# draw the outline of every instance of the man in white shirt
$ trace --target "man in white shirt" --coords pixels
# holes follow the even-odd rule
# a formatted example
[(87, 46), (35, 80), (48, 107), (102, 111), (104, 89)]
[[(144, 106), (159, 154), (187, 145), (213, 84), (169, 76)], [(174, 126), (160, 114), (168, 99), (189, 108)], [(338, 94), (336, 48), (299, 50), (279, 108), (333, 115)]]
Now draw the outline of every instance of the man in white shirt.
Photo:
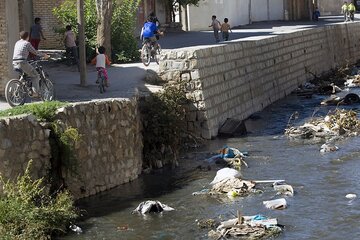
[(28, 43), (29, 37), (29, 33), (27, 32), (24, 31), (20, 32), (20, 40), (17, 41), (14, 48), (13, 61), (13, 67), (16, 69), (20, 69), (32, 79), (32, 89), (35, 94), (39, 94), (39, 83), (40, 77), (39, 73), (35, 70), (35, 68), (30, 65), (27, 60), (29, 55), (29, 53), (31, 53), (38, 56), (44, 57), (46, 59), (50, 57), (46, 54), (41, 53), (34, 49), (34, 48), (29, 41)]

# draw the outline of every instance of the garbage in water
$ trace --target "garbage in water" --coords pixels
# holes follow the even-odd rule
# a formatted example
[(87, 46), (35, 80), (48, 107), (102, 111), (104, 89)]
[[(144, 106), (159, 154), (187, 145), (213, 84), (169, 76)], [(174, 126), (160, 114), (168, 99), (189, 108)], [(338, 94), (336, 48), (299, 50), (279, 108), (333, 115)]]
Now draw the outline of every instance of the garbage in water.
[(229, 178), (234, 178), (241, 177), (241, 173), (238, 171), (234, 169), (230, 168), (223, 168), (219, 170), (218, 170), (215, 177), (211, 183), (210, 184), (212, 185), (222, 181), (223, 180)]
[(322, 105), (351, 105), (356, 103), (360, 103), (360, 98), (357, 94), (353, 93), (350, 93), (342, 97), (334, 95), (329, 97), (329, 98), (322, 101), (321, 104)]
[(278, 194), (280, 194), (288, 196), (292, 196), (294, 195), (294, 191), (292, 186), (290, 185), (278, 182), (274, 182), (273, 187), (275, 191), (277, 191)]
[(348, 199), (353, 200), (358, 196), (355, 194), (347, 194), (345, 197)]
[(347, 87), (359, 87), (360, 85), (360, 75), (356, 75), (355, 78), (347, 79), (345, 83), (343, 84)]
[(200, 220), (196, 219), (195, 221), (197, 224), (199, 228), (213, 228), (217, 226), (218, 225), (220, 225), (213, 219), (206, 219)]
[(74, 224), (73, 224), (69, 226), (70, 230), (71, 230), (76, 233), (79, 234), (81, 234), (83, 232), (81, 228), (78, 226)]
[(150, 200), (149, 201), (141, 202), (135, 210), (133, 210), (133, 213), (138, 212), (142, 214), (146, 214), (154, 212), (155, 213), (160, 213), (164, 211), (171, 211), (176, 210), (158, 201), (154, 201)]
[(226, 163), (232, 167), (239, 169), (241, 169), (241, 166), (244, 165), (248, 168), (248, 164), (245, 162), (244, 158), (248, 156), (248, 152), (242, 152), (238, 149), (226, 146), (225, 146), (220, 150), (220, 154), (215, 155), (208, 159), (207, 158), (207, 162), (212, 163)]
[(295, 127), (289, 127), (285, 129), (285, 134), (292, 138), (296, 138), (309, 139), (317, 137), (318, 138), (324, 138), (334, 136), (356, 136), (360, 129), (360, 122), (355, 111), (349, 110), (340, 110), (338, 109), (333, 112), (329, 113), (325, 118), (315, 118), (301, 126)]
[(238, 178), (226, 178), (221, 181), (216, 183), (215, 183), (209, 193), (210, 194), (214, 195), (215, 194), (228, 194), (228, 196), (236, 197), (237, 196), (243, 196), (248, 194), (252, 192), (256, 192), (255, 188), (254, 190), (256, 184), (254, 182), (250, 181), (242, 180)]
[(339, 148), (336, 146), (332, 144), (326, 143), (322, 145), (320, 151), (322, 153), (330, 152), (334, 152), (338, 150)]
[(209, 238), (214, 239), (218, 239), (230, 237), (238, 237), (250, 239), (258, 239), (267, 238), (278, 234), (282, 232), (282, 230), (279, 226), (276, 218), (271, 219), (261, 215), (251, 216), (240, 216), (239, 213), (237, 218), (228, 220), (220, 223), (216, 230), (211, 230), (208, 234)]
[(274, 210), (279, 210), (286, 209), (287, 207), (287, 203), (285, 199), (283, 198), (279, 198), (281, 199), (277, 199), (268, 201), (263, 201), (263, 205), (264, 204), (266, 208)]
[(210, 189), (202, 189), (201, 191), (193, 192), (192, 194), (193, 196), (204, 195), (208, 195), (210, 191)]
[(129, 225), (125, 224), (127, 225), (119, 226), (117, 228), (118, 233), (119, 232), (130, 231), (134, 231), (134, 229), (133, 228), (129, 228)]

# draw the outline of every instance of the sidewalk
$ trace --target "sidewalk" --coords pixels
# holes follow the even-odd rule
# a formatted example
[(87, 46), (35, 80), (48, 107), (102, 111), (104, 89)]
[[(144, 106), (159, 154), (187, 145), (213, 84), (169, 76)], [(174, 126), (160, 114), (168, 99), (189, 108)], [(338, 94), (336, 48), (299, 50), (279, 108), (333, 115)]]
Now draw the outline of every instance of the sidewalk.
[[(87, 74), (87, 87), (80, 87), (80, 78), (75, 66), (68, 67), (62, 64), (44, 66), (45, 70), (49, 73), (51, 79), (55, 82), (56, 96), (57, 100), (73, 102), (109, 98), (129, 98), (133, 96), (137, 90), (146, 91), (152, 86), (145, 84), (144, 80), (146, 73), (146, 69), (150, 69), (157, 70), (158, 66), (156, 63), (152, 62), (149, 67), (145, 67), (142, 63), (122, 64), (115, 64), (108, 68), (108, 72), (110, 81), (110, 87), (106, 93), (100, 94), (97, 85), (95, 84), (96, 76), (96, 71), (94, 66), (88, 65)], [(330, 17), (322, 17), (319, 22), (290, 22), (280, 21), (256, 23), (238, 28), (233, 30), (229, 42), (221, 42), (218, 44), (229, 44), (236, 41), (254, 41), (261, 39), (298, 31), (335, 24), (343, 24), (343, 16), (332, 16)], [(165, 36), (158, 41), (164, 50), (199, 46), (203, 47), (216, 44), (213, 35), (212, 31), (203, 31), (199, 32), (191, 32), (165, 33)], [(9, 107), (4, 99), (0, 99), (0, 111)], [(359, 17), (359, 14), (354, 17)]]

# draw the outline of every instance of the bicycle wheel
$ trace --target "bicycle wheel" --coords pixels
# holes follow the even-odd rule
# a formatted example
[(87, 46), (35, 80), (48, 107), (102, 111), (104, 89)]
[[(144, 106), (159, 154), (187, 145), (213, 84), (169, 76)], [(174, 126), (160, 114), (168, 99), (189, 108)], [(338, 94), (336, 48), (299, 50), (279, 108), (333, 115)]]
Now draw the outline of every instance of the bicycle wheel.
[(161, 53), (161, 47), (159, 43), (156, 51), (154, 55), (154, 58), (157, 64), (159, 64)]
[(141, 51), (141, 57), (142, 61), (145, 66), (149, 66), (151, 59), (151, 51), (147, 45), (148, 44), (144, 44)]
[(23, 84), (17, 79), (12, 79), (6, 84), (5, 91), (5, 97), (8, 104), (12, 107), (18, 106), (24, 104), (26, 99), (26, 91), (24, 91)]
[(44, 101), (50, 101), (54, 100), (55, 96), (55, 90), (54, 86), (52, 82), (49, 78), (42, 78), (39, 83), (40, 87), (40, 91), (41, 99)]

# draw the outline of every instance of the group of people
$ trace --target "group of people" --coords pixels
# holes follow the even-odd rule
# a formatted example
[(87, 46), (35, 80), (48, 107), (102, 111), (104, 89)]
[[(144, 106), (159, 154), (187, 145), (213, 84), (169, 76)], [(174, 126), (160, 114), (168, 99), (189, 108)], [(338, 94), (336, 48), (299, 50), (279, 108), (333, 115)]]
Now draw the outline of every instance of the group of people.
[(345, 1), (341, 8), (341, 11), (344, 15), (344, 20), (345, 22), (350, 21), (354, 21), (354, 16), (356, 9), (355, 4), (354, 6), (353, 2), (348, 3)]
[(214, 15), (213, 14), (211, 25), (208, 27), (212, 27), (214, 34), (215, 40), (216, 42), (220, 42), (219, 34), (219, 30), (222, 34), (223, 41), (228, 41), (229, 39), (229, 32), (232, 32), (231, 29), (228, 18), (224, 18), (224, 23), (221, 24), (220, 21), (218, 21), (216, 16)]
[[(15, 70), (21, 71), (31, 78), (32, 82), (32, 93), (31, 93), (33, 97), (39, 97), (39, 86), (40, 76), (34, 67), (30, 64), (28, 60), (35, 60), (36, 56), (48, 59), (49, 55), (46, 54), (39, 51), (38, 50), (41, 40), (47, 40), (44, 36), (40, 18), (35, 18), (34, 23), (30, 28), (30, 32), (24, 31), (20, 31), (20, 39), (15, 43), (12, 63)], [(63, 40), (67, 53), (71, 54), (71, 55), (78, 66), (78, 52), (76, 42), (76, 38), (75, 34), (72, 30), (71, 25), (67, 25), (66, 30), (64, 34)], [(105, 79), (105, 86), (109, 87), (108, 77), (106, 69), (106, 64), (110, 65), (110, 62), (108, 58), (105, 54), (106, 49), (101, 46), (97, 50), (97, 55), (92, 61), (93, 64), (96, 64), (96, 69), (102, 72)]]

